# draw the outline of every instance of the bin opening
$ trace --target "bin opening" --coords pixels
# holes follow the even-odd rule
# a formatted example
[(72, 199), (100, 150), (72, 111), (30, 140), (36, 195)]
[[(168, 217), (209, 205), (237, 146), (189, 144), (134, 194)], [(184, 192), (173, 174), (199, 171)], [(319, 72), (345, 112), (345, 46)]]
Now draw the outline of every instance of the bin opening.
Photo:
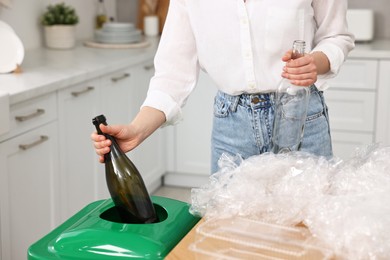
[[(129, 218), (125, 217), (128, 213), (119, 207), (113, 206), (102, 213), (100, 214), (100, 218), (105, 220), (107, 221), (125, 224), (139, 224), (138, 222), (132, 221), (130, 217)], [(154, 208), (155, 208), (158, 220), (155, 222), (150, 224), (153, 224), (161, 222), (167, 219), (168, 215), (166, 209), (159, 205), (154, 203)]]

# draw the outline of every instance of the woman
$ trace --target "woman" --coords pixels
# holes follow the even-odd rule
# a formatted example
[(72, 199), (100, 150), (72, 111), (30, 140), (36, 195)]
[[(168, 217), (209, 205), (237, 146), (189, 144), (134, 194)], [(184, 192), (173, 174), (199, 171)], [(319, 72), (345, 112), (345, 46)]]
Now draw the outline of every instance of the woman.
[[(328, 87), (325, 80), (336, 75), (354, 44), (353, 36), (348, 32), (346, 21), (347, 0), (214, 0), (171, 0), (166, 22), (155, 59), (156, 72), (151, 81), (147, 97), (137, 116), (130, 124), (124, 125), (101, 126), (102, 131), (115, 136), (124, 151), (132, 150), (159, 127), (177, 123), (181, 117), (181, 110), (196, 84), (199, 70), (203, 69), (217, 85), (218, 92), (215, 98), (212, 140), (212, 158), (211, 173), (218, 170), (218, 160), (222, 153), (239, 154), (244, 158), (270, 151), (274, 110), (273, 95), (282, 76), (298, 86), (310, 86), (311, 93), (309, 108), (301, 150), (322, 156), (332, 157), (331, 140), (326, 106), (322, 92)], [(103, 137), (93, 132), (91, 138), (102, 163), (104, 154), (109, 151), (110, 142)], [(308, 53), (299, 59), (291, 60), (291, 46), (294, 40), (305, 40)]]

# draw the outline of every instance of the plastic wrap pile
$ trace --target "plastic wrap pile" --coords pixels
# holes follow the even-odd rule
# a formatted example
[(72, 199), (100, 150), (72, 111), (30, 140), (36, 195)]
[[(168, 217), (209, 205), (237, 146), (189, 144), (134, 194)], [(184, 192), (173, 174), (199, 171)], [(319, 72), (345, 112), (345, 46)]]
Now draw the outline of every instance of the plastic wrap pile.
[(284, 225), (295, 225), (303, 222), (309, 229), (311, 233), (331, 248), (336, 254), (344, 255), (346, 259), (390, 259), (390, 148), (377, 145), (373, 145), (356, 151), (354, 156), (348, 161), (336, 159), (329, 161), (323, 158), (311, 156), (303, 153), (293, 153), (281, 155), (267, 154), (252, 157), (243, 161), (239, 156), (233, 157), (223, 155), (219, 162), (220, 169), (217, 173), (210, 176), (210, 180), (207, 185), (192, 190), (192, 201), (191, 212), (206, 218), (241, 216)]

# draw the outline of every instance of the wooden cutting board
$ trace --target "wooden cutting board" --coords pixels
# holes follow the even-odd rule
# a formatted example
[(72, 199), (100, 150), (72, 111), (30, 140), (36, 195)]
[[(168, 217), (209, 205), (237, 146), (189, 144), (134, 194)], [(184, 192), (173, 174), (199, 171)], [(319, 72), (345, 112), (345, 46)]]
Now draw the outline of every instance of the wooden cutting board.
[[(157, 14), (159, 17), (159, 28), (161, 34), (165, 22), (168, 10), (169, 4), (169, 0), (158, 0), (157, 10)], [(145, 3), (145, 1), (143, 0), (139, 0), (138, 9), (138, 14), (137, 27), (142, 30), (143, 30), (143, 20), (146, 14), (144, 11), (143, 6)]]
[(110, 44), (100, 43), (93, 40), (89, 40), (91, 41), (85, 41), (84, 44), (87, 47), (99, 48), (108, 49), (123, 49), (138, 48), (142, 48), (146, 47), (150, 45), (150, 42), (144, 40), (140, 42), (124, 44)]

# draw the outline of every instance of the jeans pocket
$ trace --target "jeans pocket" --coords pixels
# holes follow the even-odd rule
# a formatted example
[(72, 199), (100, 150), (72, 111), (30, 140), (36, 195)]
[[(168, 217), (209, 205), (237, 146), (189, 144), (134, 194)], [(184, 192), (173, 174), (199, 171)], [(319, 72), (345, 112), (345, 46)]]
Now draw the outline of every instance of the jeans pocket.
[(322, 93), (317, 90), (315, 90), (311, 92), (310, 100), (309, 101), (308, 109), (307, 113), (306, 122), (309, 122), (317, 119), (324, 115), (324, 109), (325, 109), (322, 96)]

